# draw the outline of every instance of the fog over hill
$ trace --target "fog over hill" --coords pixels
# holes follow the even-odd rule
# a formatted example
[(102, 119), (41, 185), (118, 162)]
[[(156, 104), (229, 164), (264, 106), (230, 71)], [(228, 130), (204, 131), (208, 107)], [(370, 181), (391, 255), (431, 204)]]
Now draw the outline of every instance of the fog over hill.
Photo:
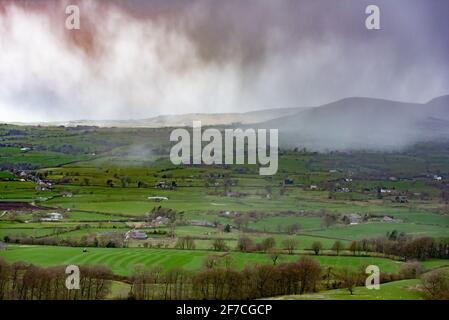
[[(424, 103), (432, 98), (449, 92), (449, 71), (448, 64), (449, 40), (447, 36), (449, 0), (382, 0), (374, 1), (381, 7), (381, 30), (368, 30), (365, 25), (366, 9), (373, 2), (368, 0), (294, 0), (278, 1), (240, 0), (218, 1), (188, 0), (110, 0), (106, 1), (82, 0), (40, 1), (28, 0), (0, 0), (0, 115), (0, 122), (26, 122), (119, 119), (146, 119), (168, 114), (173, 115), (215, 113), (229, 114), (264, 109), (322, 105), (342, 98), (358, 96)], [(67, 5), (79, 5), (81, 25), (79, 31), (65, 28)], [(182, 124), (189, 120), (162, 117), (147, 125), (158, 125), (163, 122)], [(121, 125), (108, 122), (102, 125)], [(257, 122), (270, 119), (256, 118)]]
[(254, 111), (242, 113), (192, 113), (176, 115), (162, 115), (147, 119), (127, 120), (84, 120), (64, 121), (42, 122), (29, 122), (25, 123), (17, 122), (11, 124), (20, 125), (62, 126), (70, 127), (81, 126), (116, 127), (121, 128), (133, 127), (131, 128), (151, 128), (174, 127), (179, 127), (192, 126), (192, 121), (201, 121), (203, 125), (208, 126), (218, 125), (247, 124), (254, 124), (274, 119), (285, 116), (296, 114), (304, 108), (280, 108), (278, 109), (271, 109)]
[(53, 126), (81, 126), (149, 128), (176, 127), (191, 126), (193, 121), (201, 121), (203, 126), (223, 126), (249, 128), (279, 129), (280, 146), (301, 147), (319, 151), (364, 149), (377, 150), (393, 150), (403, 148), (419, 142), (449, 140), (449, 94), (433, 99), (425, 104), (400, 102), (373, 98), (351, 97), (320, 106), (291, 108), (270, 109), (243, 113), (193, 113), (181, 115), (168, 115), (139, 120), (120, 120), (102, 121), (86, 120), (63, 122), (27, 123), (32, 125)]
[(379, 99), (365, 98), (347, 98), (315, 108), (305, 109), (295, 114), (261, 123), (257, 126), (265, 128), (279, 128), (281, 143), (292, 146), (303, 146), (316, 150), (377, 149), (381, 150), (402, 148), (418, 142), (432, 141), (444, 139), (449, 139), (449, 94), (432, 100), (424, 104), (399, 102)]

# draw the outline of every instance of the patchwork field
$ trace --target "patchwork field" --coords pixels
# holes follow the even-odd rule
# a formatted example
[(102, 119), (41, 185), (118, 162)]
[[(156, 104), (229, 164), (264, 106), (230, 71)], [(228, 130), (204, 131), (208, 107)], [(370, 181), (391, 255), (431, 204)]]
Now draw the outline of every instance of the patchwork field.
[[(151, 249), (125, 248), (89, 248), (87, 252), (83, 252), (82, 248), (34, 246), (12, 246), (0, 256), (10, 262), (25, 261), (41, 266), (74, 265), (103, 265), (109, 267), (115, 274), (124, 275), (130, 275), (135, 265), (158, 266), (167, 270), (174, 268), (183, 268), (187, 270), (196, 270), (202, 267), (205, 258), (210, 255), (214, 255), (214, 252), (199, 250)], [(354, 269), (369, 265), (378, 265), (383, 272), (398, 272), (401, 262), (393, 261), (388, 259), (371, 257), (311, 256), (324, 267), (336, 267), (347, 266)], [(232, 252), (218, 254), (218, 256), (230, 255), (232, 265), (238, 269), (257, 264), (272, 264), (271, 258), (264, 254)], [(284, 262), (299, 260), (298, 255), (283, 255), (280, 260)]]
[[(376, 265), (386, 274), (398, 274), (406, 259), (403, 251), (386, 250), (387, 244), (396, 248), (403, 242), (412, 248), (411, 242), (426, 239), (444, 244), (449, 234), (449, 195), (448, 191), (449, 150), (445, 144), (426, 145), (395, 152), (346, 152), (318, 153), (305, 150), (281, 150), (278, 174), (268, 177), (259, 176), (256, 165), (220, 166), (175, 166), (168, 161), (168, 129), (19, 127), (4, 125), (0, 127), (2, 142), (0, 149), (0, 240), (8, 248), (0, 251), (0, 257), (10, 262), (22, 261), (45, 267), (70, 264), (107, 266), (115, 275), (130, 276), (136, 265), (158, 266), (167, 272), (173, 268), (182, 268), (191, 272), (202, 270), (209, 256), (229, 257), (233, 267), (241, 271), (246, 267), (293, 262), (306, 255), (318, 262), (323, 270), (361, 270), (362, 266)], [(348, 298), (344, 288), (300, 296), (307, 299), (422, 299), (422, 294), (412, 288), (421, 280), (413, 279), (387, 283), (379, 293), (356, 288), (356, 294)], [(426, 271), (448, 266), (447, 259), (435, 253), (421, 262)]]

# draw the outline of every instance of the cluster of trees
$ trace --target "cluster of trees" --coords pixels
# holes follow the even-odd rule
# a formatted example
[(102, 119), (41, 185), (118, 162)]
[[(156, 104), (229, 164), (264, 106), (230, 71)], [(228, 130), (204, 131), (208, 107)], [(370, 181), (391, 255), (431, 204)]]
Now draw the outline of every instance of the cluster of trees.
[(414, 238), (403, 235), (394, 236), (390, 233), (387, 237), (382, 237), (371, 239), (366, 239), (359, 241), (354, 241), (349, 248), (354, 254), (360, 251), (381, 253), (387, 255), (400, 257), (406, 260), (424, 260), (432, 258), (447, 259), (449, 258), (449, 238), (443, 238), (437, 239), (429, 237), (422, 237)]
[(175, 245), (176, 248), (181, 249), (194, 250), (196, 246), (194, 241), (192, 237), (190, 236), (187, 236), (183, 237), (179, 237)]
[(236, 248), (238, 251), (247, 252), (267, 252), (273, 249), (276, 245), (276, 240), (272, 237), (270, 237), (266, 238), (259, 243), (255, 243), (252, 239), (247, 236), (243, 235), (238, 240)]
[(29, 163), (7, 163), (3, 162), (1, 163), (0, 164), (0, 170), (5, 171), (15, 172), (16, 171), (30, 170), (34, 170), (38, 167), (34, 165)]
[(423, 275), (422, 280), (422, 286), (427, 298), (431, 300), (449, 300), (449, 275), (447, 271), (439, 269), (441, 270), (435, 270), (430, 272)]
[(13, 243), (27, 245), (44, 245), (59, 246), (82, 247), (92, 247), (115, 248), (125, 247), (126, 245), (124, 238), (122, 233), (109, 233), (106, 235), (98, 235), (94, 237), (83, 236), (79, 239), (75, 238), (43, 237), (39, 238), (28, 236), (5, 236), (4, 241), (8, 243)]
[(212, 245), (212, 249), (215, 251), (228, 251), (229, 249), (229, 247), (227, 245), (225, 240), (220, 238), (217, 238), (213, 240)]
[(112, 272), (104, 266), (80, 266), (80, 290), (68, 290), (66, 286), (66, 280), (68, 275), (65, 272), (65, 267), (56, 267), (44, 268), (18, 262), (10, 264), (0, 259), (0, 300), (84, 300), (93, 300), (104, 299), (110, 292), (111, 280), (113, 276)]
[(303, 257), (296, 262), (273, 265), (257, 265), (245, 268), (242, 272), (231, 267), (231, 261), (225, 259), (224, 263), (217, 260), (222, 258), (212, 256), (205, 260), (205, 265), (201, 271), (194, 273), (177, 268), (167, 272), (162, 272), (160, 268), (152, 268), (138, 267), (131, 278), (132, 286), (130, 297), (134, 299), (223, 299), (253, 299), (278, 295), (301, 294), (318, 290), (322, 275), (321, 268), (318, 262), (308, 257)]
[[(295, 262), (249, 266), (240, 271), (234, 268), (231, 255), (210, 255), (204, 261), (203, 268), (198, 271), (187, 271), (180, 268), (165, 271), (158, 267), (146, 267), (139, 264), (127, 280), (132, 284), (128, 299), (151, 300), (176, 300), (185, 299), (238, 300), (255, 299), (283, 295), (301, 294), (318, 291), (325, 288), (329, 289), (344, 288), (352, 295), (356, 286), (363, 286), (366, 278), (365, 266), (356, 269), (348, 267), (338, 268), (331, 267), (322, 268), (318, 262), (310, 257), (304, 256)], [(63, 266), (44, 268), (20, 262), (10, 264), (0, 259), (0, 300), (72, 300), (103, 300), (111, 293), (111, 281), (116, 278), (108, 268), (101, 266), (80, 266), (80, 288), (69, 291), (66, 286), (67, 275)], [(421, 278), (421, 289), (429, 300), (449, 299), (449, 277), (447, 271), (440, 269), (424, 273), (423, 266), (418, 262), (408, 262), (403, 264), (398, 274), (381, 274), (381, 283), (411, 278)]]
[(298, 233), (300, 229), (300, 225), (298, 223), (295, 223), (287, 225), (279, 224), (277, 226), (277, 232), (282, 233), (286, 233), (292, 235)]

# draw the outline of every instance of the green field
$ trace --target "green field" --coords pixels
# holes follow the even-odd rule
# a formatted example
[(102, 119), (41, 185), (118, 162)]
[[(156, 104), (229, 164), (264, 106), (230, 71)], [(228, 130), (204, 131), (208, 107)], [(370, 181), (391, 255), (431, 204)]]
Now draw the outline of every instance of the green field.
[(397, 281), (381, 284), (379, 290), (370, 290), (365, 287), (355, 287), (354, 292), (353, 296), (346, 289), (341, 289), (331, 290), (313, 294), (297, 295), (278, 297), (274, 299), (291, 300), (420, 300), (424, 298), (423, 294), (419, 289), (420, 280), (415, 279), (405, 280)]
[[(274, 238), (273, 248), (282, 252), (282, 261), (292, 261), (305, 254), (313, 255), (312, 246), (318, 242), (321, 246), (320, 255), (313, 257), (324, 267), (349, 267), (356, 269), (368, 264), (378, 265), (385, 273), (397, 273), (402, 262), (387, 259), (388, 254), (348, 250), (353, 240), (385, 239), (393, 233), (407, 240), (431, 237), (438, 240), (449, 236), (449, 210), (447, 188), (449, 165), (449, 150), (445, 143), (417, 145), (405, 150), (386, 152), (357, 151), (320, 153), (306, 150), (281, 149), (277, 175), (266, 177), (258, 175), (258, 165), (175, 166), (168, 160), (170, 128), (155, 129), (147, 128), (43, 127), (0, 125), (0, 207), (0, 241), (11, 242), (7, 251), (0, 251), (0, 256), (8, 261), (23, 261), (44, 266), (72, 264), (105, 265), (118, 275), (129, 275), (135, 265), (161, 266), (165, 271), (178, 266), (191, 271), (200, 269), (209, 254), (230, 255), (236, 268), (273, 262), (260, 246), (268, 238)], [(385, 284), (380, 292), (370, 292), (357, 288), (354, 299), (421, 299), (416, 293), (408, 290), (415, 280)], [(343, 289), (312, 295), (319, 299), (347, 299)], [(446, 267), (449, 260), (431, 259), (422, 262), (426, 269)], [(196, 250), (177, 250), (177, 242), (189, 236), (194, 242)], [(125, 234), (135, 228), (149, 236), (147, 240), (125, 239)], [(250, 238), (250, 252), (240, 252), (237, 247), (240, 237)], [(221, 238), (227, 247), (219, 252), (212, 251), (213, 242)], [(292, 239), (296, 241), (293, 255), (288, 255), (284, 244)], [(61, 221), (45, 221), (50, 212), (63, 214)], [(344, 247), (338, 257), (332, 247), (339, 240)], [(115, 283), (119, 297), (126, 291), (121, 284)], [(156, 218), (172, 217), (161, 224), (155, 224)], [(88, 241), (93, 246), (84, 254), (82, 250)], [(109, 239), (115, 238), (114, 248), (99, 248), (110, 245)], [(155, 196), (168, 198), (159, 202), (148, 199)], [(435, 181), (434, 175), (443, 176), (442, 181)], [(351, 215), (357, 217), (354, 223), (348, 220)], [(50, 241), (60, 246), (48, 246)]]
[[(134, 266), (140, 264), (148, 266), (159, 266), (167, 270), (178, 267), (190, 270), (201, 268), (205, 257), (212, 254), (218, 254), (210, 251), (194, 250), (156, 249), (118, 248), (89, 248), (87, 252), (83, 252), (82, 248), (31, 246), (12, 246), (7, 250), (0, 253), (0, 257), (12, 262), (19, 261), (24, 261), (38, 265), (45, 266), (67, 265), (71, 264), (82, 265), (104, 265), (110, 268), (115, 274), (127, 275), (132, 271)], [(387, 259), (370, 257), (319, 256), (314, 258), (324, 267), (329, 266), (348, 266), (355, 269), (372, 264), (378, 265), (383, 272), (397, 272), (401, 263)], [(234, 266), (240, 269), (257, 263), (261, 264), (272, 263), (267, 254), (230, 252)], [(284, 255), (281, 260), (286, 262), (299, 259), (298, 255)]]

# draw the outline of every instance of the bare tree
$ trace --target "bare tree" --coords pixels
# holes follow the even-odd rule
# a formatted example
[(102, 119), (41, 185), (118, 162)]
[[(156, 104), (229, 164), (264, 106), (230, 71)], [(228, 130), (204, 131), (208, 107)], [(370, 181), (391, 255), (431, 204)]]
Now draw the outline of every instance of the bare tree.
[(218, 239), (216, 239), (213, 240), (212, 245), (213, 250), (218, 251), (228, 251), (229, 249), (227, 245), (226, 244), (225, 240), (216, 238)]
[(278, 249), (269, 249), (267, 253), (271, 260), (272, 260), (274, 266), (277, 262), (282, 256), (282, 251)]
[(273, 237), (269, 237), (265, 239), (264, 239), (261, 244), (261, 247), (264, 252), (266, 252), (270, 250), (275, 247), (276, 243), (275, 239)]
[(285, 250), (287, 250), (290, 255), (293, 254), (294, 250), (298, 247), (298, 242), (296, 239), (292, 238), (286, 238), (282, 243)]
[(248, 237), (244, 235), (240, 237), (237, 244), (237, 249), (243, 252), (247, 252), (253, 250), (254, 246), (254, 244), (252, 240)]
[(359, 277), (358, 273), (347, 267), (341, 269), (337, 274), (338, 279), (341, 281), (342, 287), (348, 290), (351, 295), (353, 295), (354, 291), (354, 287), (357, 286), (357, 285), (359, 281)]
[(445, 300), (449, 299), (449, 276), (447, 271), (443, 270), (435, 270), (430, 272), (423, 275), (422, 280), (422, 285), (428, 299), (435, 300)]
[(332, 247), (332, 250), (336, 252), (337, 255), (339, 255), (339, 252), (342, 250), (344, 250), (344, 246), (342, 242), (338, 240), (336, 241), (335, 241)]

